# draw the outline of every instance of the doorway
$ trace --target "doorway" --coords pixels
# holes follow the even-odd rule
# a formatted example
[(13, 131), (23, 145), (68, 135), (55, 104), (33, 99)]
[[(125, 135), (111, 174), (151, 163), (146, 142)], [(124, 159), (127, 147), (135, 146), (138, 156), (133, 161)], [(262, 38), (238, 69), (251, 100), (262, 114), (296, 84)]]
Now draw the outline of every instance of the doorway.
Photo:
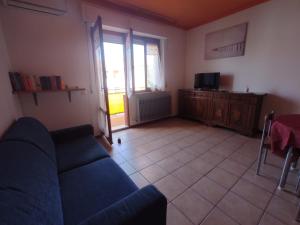
[(105, 61), (107, 82), (108, 96), (109, 113), (111, 124), (111, 130), (114, 131), (126, 128), (129, 126), (128, 113), (128, 104), (126, 90), (126, 74), (125, 39), (125, 34), (109, 31), (104, 31), (104, 55)]

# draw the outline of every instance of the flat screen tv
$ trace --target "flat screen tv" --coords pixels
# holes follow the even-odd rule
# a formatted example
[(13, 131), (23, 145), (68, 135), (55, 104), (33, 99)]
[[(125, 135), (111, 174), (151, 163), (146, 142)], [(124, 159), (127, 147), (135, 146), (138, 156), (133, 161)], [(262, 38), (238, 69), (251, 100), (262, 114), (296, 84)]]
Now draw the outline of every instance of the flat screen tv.
[(214, 73), (201, 73), (195, 74), (194, 87), (196, 89), (219, 89), (220, 72), (216, 72)]

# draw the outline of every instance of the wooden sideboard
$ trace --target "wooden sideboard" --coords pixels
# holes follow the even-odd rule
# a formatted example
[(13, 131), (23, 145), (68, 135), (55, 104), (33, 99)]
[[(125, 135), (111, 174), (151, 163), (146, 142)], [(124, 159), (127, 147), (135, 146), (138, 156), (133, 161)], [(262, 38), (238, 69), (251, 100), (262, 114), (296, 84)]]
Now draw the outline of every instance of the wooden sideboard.
[(178, 95), (179, 93), (179, 116), (204, 122), (209, 125), (216, 125), (232, 129), (242, 134), (249, 136), (254, 136), (258, 130), (258, 126), (263, 98), (265, 94), (243, 93), (220, 91), (201, 91), (190, 89), (180, 89)]

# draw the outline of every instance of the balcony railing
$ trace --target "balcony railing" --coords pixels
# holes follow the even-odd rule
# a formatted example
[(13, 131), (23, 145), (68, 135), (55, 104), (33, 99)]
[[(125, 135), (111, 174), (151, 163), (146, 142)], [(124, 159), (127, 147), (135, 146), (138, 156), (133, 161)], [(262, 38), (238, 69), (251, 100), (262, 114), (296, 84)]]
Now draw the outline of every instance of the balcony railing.
[(112, 115), (122, 113), (124, 113), (124, 100), (125, 90), (123, 89), (110, 89), (108, 90), (109, 108), (109, 114)]

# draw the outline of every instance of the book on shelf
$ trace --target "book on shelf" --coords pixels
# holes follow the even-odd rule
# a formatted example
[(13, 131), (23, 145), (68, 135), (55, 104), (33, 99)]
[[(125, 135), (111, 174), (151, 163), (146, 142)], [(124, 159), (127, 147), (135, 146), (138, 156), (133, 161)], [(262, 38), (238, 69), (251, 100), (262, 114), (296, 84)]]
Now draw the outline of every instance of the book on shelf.
[(34, 76), (23, 74), (16, 72), (9, 72), (9, 77), (12, 87), (13, 91), (30, 91), (51, 90), (61, 90), (65, 89), (65, 86), (63, 81), (60, 76), (41, 76), (39, 77), (34, 75)]
[(13, 91), (17, 91), (21, 89), (22, 88), (18, 86), (18, 83), (16, 75), (14, 72), (9, 72), (9, 76)]
[(43, 90), (49, 90), (48, 77), (46, 76), (40, 76), (40, 82), (42, 91)]
[(57, 89), (62, 90), (62, 81), (60, 76), (55, 76), (56, 80), (56, 83)]
[(51, 86), (51, 90), (57, 90), (58, 89), (57, 86), (56, 80), (56, 76), (51, 76), (50, 78)]
[(20, 91), (25, 90), (24, 83), (23, 85), (22, 79), (20, 74), (16, 72), (9, 72), (9, 76), (11, 83), (13, 91)]
[(33, 78), (33, 80), (35, 84), (35, 89), (38, 90), (42, 90), (40, 81), (39, 77), (38, 77), (34, 75)]
[(26, 79), (26, 75), (22, 74), (20, 74), (22, 85), (23, 83), (23, 91), (28, 91), (29, 90), (29, 86), (27, 80)]

